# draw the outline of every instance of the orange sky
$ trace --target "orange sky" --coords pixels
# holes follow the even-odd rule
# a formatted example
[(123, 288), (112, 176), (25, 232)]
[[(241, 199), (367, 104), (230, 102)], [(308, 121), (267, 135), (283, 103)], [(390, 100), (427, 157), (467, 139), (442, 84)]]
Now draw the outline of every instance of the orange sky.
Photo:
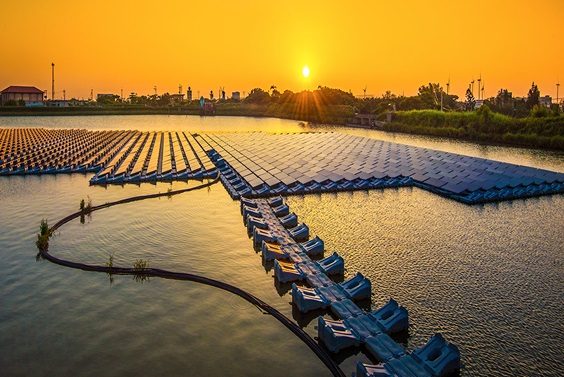
[[(0, 49), (0, 90), (10, 85), (34, 85), (51, 93), (51, 62), (55, 63), (55, 98), (63, 98), (62, 89), (66, 89), (66, 98), (88, 98), (91, 90), (97, 93), (152, 94), (156, 85), (159, 93), (177, 93), (179, 84), (206, 95), (222, 86), (229, 95), (233, 91), (247, 92), (256, 86), (266, 89), (275, 84), (279, 90), (315, 89), (319, 85), (339, 88), (359, 95), (367, 85), (367, 93), (380, 96), (388, 89), (397, 94), (414, 95), (422, 84), (439, 81), (445, 88), (450, 75), (450, 92), (462, 96), (470, 81), (482, 75), (486, 96), (494, 96), (500, 88), (507, 88), (517, 96), (524, 96), (534, 80), (542, 93), (556, 97), (556, 82), (564, 80), (564, 0), (441, 1), (437, 0), (370, 1), (244, 0), (186, 1), (98, 0), (94, 2), (29, 0), (25, 2), (10, 1), (1, 4), (0, 23), (3, 31)], [(312, 70), (308, 79), (301, 74), (304, 64)], [(564, 96), (564, 86), (559, 95)]]

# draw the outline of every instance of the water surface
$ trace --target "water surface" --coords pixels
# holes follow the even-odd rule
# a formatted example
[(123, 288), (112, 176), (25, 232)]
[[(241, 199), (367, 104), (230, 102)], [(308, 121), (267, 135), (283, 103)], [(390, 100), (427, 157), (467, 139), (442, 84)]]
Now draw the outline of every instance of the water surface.
[[(372, 307), (376, 307), (392, 296), (409, 310), (411, 327), (406, 345), (409, 351), (422, 346), (433, 333), (440, 332), (462, 350), (462, 376), (559, 375), (564, 359), (561, 348), (564, 338), (564, 277), (564, 199), (563, 195), (492, 204), (468, 206), (415, 188), (288, 197), (291, 209), (310, 226), (311, 233), (323, 238), (329, 251), (338, 251), (345, 259), (347, 277), (360, 271), (372, 280)], [(166, 191), (171, 185), (166, 183), (101, 187), (88, 185), (89, 175), (0, 177), (0, 362), (5, 376), (135, 375), (251, 375), (294, 376), (329, 375), (325, 367), (302, 342), (271, 317), (226, 292), (193, 283), (152, 278), (146, 283), (135, 282), (130, 276), (114, 276), (111, 284), (108, 275), (68, 269), (35, 259), (35, 235), (42, 217), (51, 223), (77, 210), (80, 200), (89, 196), (94, 205), (136, 195)], [(276, 285), (270, 265), (264, 266), (246, 234), (238, 206), (219, 184), (209, 188), (172, 197), (132, 203), (95, 212), (83, 225), (77, 219), (63, 227), (51, 242), (51, 253), (66, 259), (104, 265), (113, 253), (115, 265), (132, 266), (136, 259), (147, 259), (153, 267), (205, 275), (246, 289), (287, 315), (293, 317), (289, 287)], [(343, 132), (564, 172), (564, 160), (561, 153), (454, 142), (443, 139), (323, 126), (300, 127), (297, 122), (265, 118), (158, 116), (107, 116), (99, 117), (0, 117), (0, 127), (31, 127), (152, 130), (297, 132), (306, 130)], [(372, 362), (360, 349), (335, 356), (349, 376), (357, 360)], [(294, 316), (314, 336), (315, 316)], [(198, 182), (172, 184), (172, 189), (195, 186)]]

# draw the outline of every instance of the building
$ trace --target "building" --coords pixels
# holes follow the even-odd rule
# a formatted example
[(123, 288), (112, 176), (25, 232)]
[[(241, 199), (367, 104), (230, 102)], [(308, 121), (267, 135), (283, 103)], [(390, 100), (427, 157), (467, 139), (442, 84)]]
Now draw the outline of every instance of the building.
[(36, 87), (30, 86), (10, 86), (0, 92), (0, 105), (4, 105), (9, 101), (15, 101), (16, 103), (23, 100), (25, 103), (25, 105), (42, 103), (44, 99), (44, 92)]
[(50, 100), (48, 101), (47, 102), (47, 106), (50, 107), (69, 107), (70, 100)]
[(236, 91), (238, 92), (232, 92), (232, 99), (236, 100), (240, 100), (241, 99), (240, 92)]
[(180, 93), (178, 94), (174, 94), (170, 95), (170, 105), (172, 106), (181, 105), (184, 100), (184, 94)]
[(546, 95), (544, 96), (539, 98), (539, 104), (542, 106), (546, 106), (544, 107), (550, 108), (552, 104), (552, 97), (548, 95)]

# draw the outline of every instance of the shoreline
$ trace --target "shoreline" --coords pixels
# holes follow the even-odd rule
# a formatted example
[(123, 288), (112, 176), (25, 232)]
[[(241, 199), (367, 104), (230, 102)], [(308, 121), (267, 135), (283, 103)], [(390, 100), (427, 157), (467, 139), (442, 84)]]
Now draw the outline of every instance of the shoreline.
[(64, 108), (48, 107), (26, 108), (16, 107), (12, 108), (0, 107), (0, 117), (36, 117), (83, 116), (123, 116), (146, 115), (185, 115), (211, 117), (221, 117), (236, 116), (252, 118), (275, 118), (308, 122), (314, 124), (322, 124), (330, 126), (354, 128), (379, 131), (389, 133), (394, 133), (436, 137), (475, 143), (480, 145), (497, 146), (505, 146), (518, 148), (564, 152), (563, 148), (554, 148), (547, 146), (539, 146), (526, 143), (509, 143), (493, 140), (477, 139), (433, 134), (432, 132), (404, 131), (397, 129), (398, 122), (384, 123), (382, 127), (374, 127), (352, 124), (346, 121), (340, 123), (335, 119), (329, 121), (321, 122), (280, 114), (274, 114), (263, 108), (252, 106), (244, 106), (234, 107), (229, 104), (219, 104), (217, 113), (213, 115), (200, 115), (198, 106), (170, 107), (165, 108), (153, 107), (92, 107), (88, 108), (82, 107), (70, 107)]

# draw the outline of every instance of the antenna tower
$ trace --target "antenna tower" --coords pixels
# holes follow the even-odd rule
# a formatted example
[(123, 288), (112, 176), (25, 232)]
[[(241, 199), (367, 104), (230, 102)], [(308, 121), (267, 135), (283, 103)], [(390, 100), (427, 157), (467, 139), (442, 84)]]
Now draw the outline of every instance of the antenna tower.
[(54, 72), (54, 68), (55, 64), (54, 63), (50, 64), (52, 65), (52, 94), (51, 92), (52, 96), (52, 100), (54, 100), (55, 86)]

